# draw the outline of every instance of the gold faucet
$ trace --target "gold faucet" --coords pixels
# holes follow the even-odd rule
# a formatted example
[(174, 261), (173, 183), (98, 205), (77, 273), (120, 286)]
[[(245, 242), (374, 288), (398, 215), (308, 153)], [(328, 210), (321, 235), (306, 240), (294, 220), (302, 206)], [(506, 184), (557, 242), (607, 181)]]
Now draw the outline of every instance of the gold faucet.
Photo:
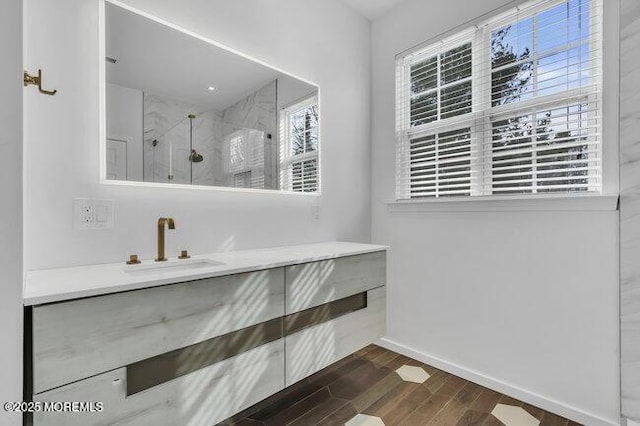
[(173, 218), (162, 218), (164, 217), (158, 219), (157, 245), (157, 257), (154, 261), (159, 262), (167, 261), (167, 258), (165, 256), (165, 224), (168, 224), (168, 229), (172, 230), (175, 229), (175, 223)]

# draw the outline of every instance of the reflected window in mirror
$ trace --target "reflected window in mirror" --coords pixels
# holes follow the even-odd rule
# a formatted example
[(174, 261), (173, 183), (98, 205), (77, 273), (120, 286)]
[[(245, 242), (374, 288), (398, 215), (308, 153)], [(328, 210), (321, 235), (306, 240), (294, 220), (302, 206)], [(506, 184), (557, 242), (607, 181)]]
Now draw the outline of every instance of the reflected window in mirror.
[(313, 96), (283, 108), (280, 112), (280, 138), (281, 142), (280, 163), (280, 184), (282, 189), (297, 192), (317, 192), (319, 185), (319, 169), (318, 164), (319, 160), (318, 123), (318, 105), (317, 96)]
[(226, 186), (249, 188), (265, 188), (265, 168), (264, 155), (265, 145), (272, 136), (263, 131), (254, 129), (240, 129), (227, 136), (224, 142), (224, 161), (226, 181)]

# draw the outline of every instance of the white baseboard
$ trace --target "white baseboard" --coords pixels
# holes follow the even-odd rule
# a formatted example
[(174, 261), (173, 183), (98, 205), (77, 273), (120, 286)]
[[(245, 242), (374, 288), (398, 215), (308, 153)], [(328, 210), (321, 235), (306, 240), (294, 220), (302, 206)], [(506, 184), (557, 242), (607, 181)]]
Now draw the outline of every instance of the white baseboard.
[(620, 426), (620, 424), (593, 414), (529, 391), (482, 374), (461, 366), (416, 350), (383, 337), (377, 343), (378, 345), (460, 377), (517, 399), (585, 425), (602, 426)]

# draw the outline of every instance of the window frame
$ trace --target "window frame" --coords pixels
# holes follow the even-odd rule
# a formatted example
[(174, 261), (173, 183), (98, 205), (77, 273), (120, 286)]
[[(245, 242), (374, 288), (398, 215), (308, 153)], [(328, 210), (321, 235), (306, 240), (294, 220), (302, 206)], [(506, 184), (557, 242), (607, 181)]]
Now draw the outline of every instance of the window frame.
[[(615, 87), (616, 82), (607, 84), (604, 75), (614, 51), (605, 50), (606, 31), (611, 26), (609, 38), (617, 34), (617, 28), (611, 18), (605, 21), (605, 2), (600, 0), (588, 0), (590, 13), (589, 20), (591, 26), (595, 24), (594, 18), (598, 17), (598, 30), (589, 36), (591, 60), (597, 60), (598, 73), (594, 78), (598, 89), (577, 88), (503, 105), (492, 106), (491, 34), (496, 29), (531, 17), (562, 4), (567, 0), (539, 1), (526, 2), (516, 7), (505, 7), (495, 16), (483, 16), (473, 21), (470, 27), (453, 29), (437, 41), (426, 42), (396, 56), (396, 162), (395, 203), (463, 202), (467, 204), (480, 199), (556, 199), (560, 197), (585, 197), (604, 196), (617, 191), (617, 181), (613, 181), (612, 157), (617, 157), (617, 147), (605, 151), (605, 134), (618, 132), (606, 131), (614, 120), (604, 118), (602, 113), (607, 103), (605, 93), (608, 87)], [(534, 184), (530, 193), (504, 195), (492, 193), (490, 169), (492, 162), (490, 137), (486, 136), (486, 129), (490, 129), (493, 122), (503, 117), (540, 113), (557, 108), (568, 107), (596, 101), (598, 105), (597, 112), (600, 129), (596, 154), (599, 165), (599, 189), (577, 192), (566, 191), (536, 193)], [(411, 127), (410, 94), (399, 94), (403, 89), (410, 90), (411, 65), (419, 61), (461, 46), (470, 42), (472, 51), (472, 105), (471, 112)], [(482, 128), (483, 132), (471, 132), (471, 195), (444, 198), (436, 197), (411, 198), (411, 183), (409, 167), (410, 162), (404, 160), (410, 151), (411, 139), (432, 134), (436, 137), (440, 133), (465, 127)], [(533, 63), (532, 72), (533, 90), (537, 90), (537, 60), (562, 52), (568, 52), (585, 44), (572, 42), (541, 52), (534, 48), (529, 61)], [(532, 175), (535, 180), (535, 151), (532, 157)], [(534, 28), (533, 35), (535, 47), (538, 30)], [(589, 186), (594, 175), (588, 173)], [(514, 19), (514, 11), (521, 15)], [(438, 98), (438, 112), (441, 103)]]
[[(316, 127), (317, 144), (315, 150), (298, 154), (290, 154), (291, 150), (291, 137), (289, 121), (291, 116), (296, 112), (315, 105), (319, 109), (319, 96), (316, 94), (301, 98), (280, 108), (279, 113), (279, 137), (280, 145), (278, 163), (278, 176), (280, 189), (285, 191), (306, 194), (316, 194), (320, 193), (320, 159), (319, 155), (320, 149), (320, 118), (318, 115)], [(314, 191), (298, 191), (293, 189), (293, 179), (289, 177), (288, 182), (284, 175), (286, 173), (292, 174), (294, 164), (306, 162), (316, 160), (316, 186)]]

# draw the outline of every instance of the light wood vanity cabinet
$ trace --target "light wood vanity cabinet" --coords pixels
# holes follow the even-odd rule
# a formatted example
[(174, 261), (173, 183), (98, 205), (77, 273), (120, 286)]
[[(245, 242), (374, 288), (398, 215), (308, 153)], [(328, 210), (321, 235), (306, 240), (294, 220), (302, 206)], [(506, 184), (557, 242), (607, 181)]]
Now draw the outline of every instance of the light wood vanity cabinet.
[[(294, 265), (285, 267), (285, 276), (286, 310), (288, 314), (300, 311), (313, 309), (358, 293), (366, 293), (366, 307), (313, 326), (286, 336), (286, 386), (290, 385), (318, 371), (334, 362), (375, 341), (384, 335), (386, 330), (386, 250), (365, 254)], [(324, 312), (321, 307), (316, 314)]]
[(26, 336), (31, 335), (31, 346), (26, 363), (31, 366), (25, 385), (35, 401), (46, 402), (72, 401), (103, 402), (103, 411), (96, 413), (36, 413), (26, 421), (38, 425), (212, 425), (256, 403), (381, 337), (385, 333), (386, 300), (385, 296), (386, 252), (381, 251), (319, 261), (56, 303), (34, 306), (28, 309)]
[(381, 338), (386, 332), (386, 287), (380, 287), (367, 291), (367, 307), (308, 328), (285, 337), (286, 351), (286, 380), (285, 385), (289, 386), (311, 375), (336, 361)]
[(37, 393), (158, 355), (284, 315), (284, 269), (278, 268), (267, 270), (213, 278), (33, 307), (33, 390)]
[(35, 401), (101, 401), (105, 409), (99, 413), (34, 413), (34, 424), (52, 426), (86, 426), (131, 425), (140, 426), (213, 425), (283, 389), (284, 385), (284, 345), (282, 338), (210, 366), (131, 396), (126, 395), (126, 368), (121, 368), (33, 396)]
[(306, 309), (385, 285), (386, 281), (386, 251), (377, 252), (293, 265), (286, 267), (286, 313), (288, 314)]

